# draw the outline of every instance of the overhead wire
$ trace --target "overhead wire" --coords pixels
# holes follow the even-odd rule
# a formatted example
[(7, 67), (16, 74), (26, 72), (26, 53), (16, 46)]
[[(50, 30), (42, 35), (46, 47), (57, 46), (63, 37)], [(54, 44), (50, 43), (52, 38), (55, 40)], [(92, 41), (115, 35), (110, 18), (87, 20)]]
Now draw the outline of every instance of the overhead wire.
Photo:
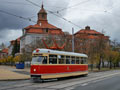
[(29, 18), (26, 18), (22, 16), (16, 15), (12, 13), (7, 12), (3, 10), (0, 10), (0, 13), (8, 14), (9, 15), (22, 19), (30, 21), (35, 23), (37, 23)]
[(60, 9), (62, 10), (57, 10), (57, 13), (65, 10), (68, 9), (78, 6), (91, 0), (86, 0), (84, 1), (83, 1), (79, 3), (73, 5), (66, 8)]
[(115, 16), (119, 18), (120, 20), (120, 16), (116, 14), (114, 14), (110, 12), (106, 11), (105, 13), (107, 13), (113, 16)]
[[(27, 5), (31, 6), (31, 4), (24, 3), (20, 2), (16, 2), (8, 1), (0, 1), (0, 4), (4, 4), (2, 3), (8, 4), (12, 4), (17, 5), (15, 4), (20, 5)], [(51, 7), (58, 8), (62, 8), (64, 7), (53, 6), (47, 5), (44, 7)]]
[(21, 3), (23, 2), (18, 2), (6, 1), (0, 1), (1, 3), (0, 4), (4, 4), (2, 3), (9, 4), (14, 4), (17, 5), (15, 4), (20, 5), (29, 5), (31, 4)]
[(46, 10), (48, 11), (48, 12), (64, 20), (70, 23), (79, 28), (82, 28), (80, 26), (76, 24), (71, 21), (66, 19), (66, 18), (60, 16), (51, 11)]
[[(62, 17), (59, 15), (58, 15), (51, 11), (47, 10), (45, 10), (52, 14), (68, 22), (69, 23), (70, 23), (79, 28), (82, 28), (78, 25), (77, 25), (71, 21), (66, 19), (67, 18)], [(38, 7), (41, 7), (39, 5), (29, 0), (25, 0), (28, 2)]]
[(28, 2), (38, 7), (41, 7), (39, 5), (29, 0), (25, 0)]

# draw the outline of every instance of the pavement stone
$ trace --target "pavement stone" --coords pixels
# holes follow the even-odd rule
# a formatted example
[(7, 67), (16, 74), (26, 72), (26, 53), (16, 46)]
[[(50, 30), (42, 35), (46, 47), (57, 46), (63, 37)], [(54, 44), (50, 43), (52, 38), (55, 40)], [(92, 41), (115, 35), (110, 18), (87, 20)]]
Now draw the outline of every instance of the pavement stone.
[(20, 72), (24, 71), (22, 72), (28, 72), (31, 70), (29, 68), (25, 69), (16, 69), (16, 68), (12, 66), (13, 67), (9, 66), (0, 66), (0, 81), (13, 80), (21, 80), (30, 79), (30, 75), (29, 75), (22, 73), (18, 73), (14, 71), (20, 71), (18, 72), (22, 71)]

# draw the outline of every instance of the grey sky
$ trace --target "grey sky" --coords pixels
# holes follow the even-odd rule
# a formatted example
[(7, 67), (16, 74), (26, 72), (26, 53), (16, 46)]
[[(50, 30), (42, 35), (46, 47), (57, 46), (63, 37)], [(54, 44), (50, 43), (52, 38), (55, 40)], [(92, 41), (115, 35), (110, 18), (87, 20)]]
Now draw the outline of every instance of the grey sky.
[[(120, 41), (120, 37), (119, 39), (120, 33), (120, 24), (119, 26), (120, 18), (120, 0), (43, 0), (44, 5), (45, 9), (50, 11), (55, 12), (64, 8), (69, 8), (67, 9), (62, 11), (57, 14), (58, 15), (67, 19), (71, 21), (80, 27), (77, 27), (71, 24), (64, 20), (53, 15), (48, 12), (48, 22), (52, 24), (63, 29), (63, 31), (67, 31), (71, 33), (71, 28), (74, 27), (75, 31), (76, 32), (81, 29), (85, 27), (87, 25), (91, 26), (91, 28), (96, 30), (100, 32), (103, 30), (105, 31), (105, 35), (107, 35), (111, 37), (111, 39), (116, 39), (119, 41)], [(25, 20), (12, 16), (5, 14), (0, 12), (0, 43), (4, 42), (4, 43), (8, 44), (10, 40), (16, 39), (18, 37), (22, 35), (21, 30), (26, 26), (35, 24), (35, 23)], [(0, 10), (3, 10), (10, 13), (27, 18), (32, 17), (31, 19), (35, 21), (37, 20), (37, 13), (40, 9), (40, 7), (35, 6), (25, 0), (0, 0)], [(36, 3), (41, 6), (42, 0), (31, 0), (31, 1)], [(70, 8), (71, 6), (75, 6), (71, 8)]]

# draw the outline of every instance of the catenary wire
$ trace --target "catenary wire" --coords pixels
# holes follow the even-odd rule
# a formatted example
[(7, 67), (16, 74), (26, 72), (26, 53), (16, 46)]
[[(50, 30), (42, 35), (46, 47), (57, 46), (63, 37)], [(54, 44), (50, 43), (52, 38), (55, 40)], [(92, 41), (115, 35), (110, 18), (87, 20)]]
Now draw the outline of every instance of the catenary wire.
[(57, 10), (57, 13), (65, 10), (68, 9), (78, 6), (91, 0), (86, 0), (84, 1), (83, 1), (79, 3), (73, 5), (66, 8), (60, 9), (62, 10)]
[[(47, 10), (48, 12), (64, 20), (68, 22), (69, 23), (70, 23), (79, 28), (82, 28), (78, 25), (77, 25), (71, 21), (66, 19), (66, 18), (60, 16), (51, 11)], [(29, 0), (25, 0), (32, 4), (38, 7), (41, 7), (39, 5)]]
[(7, 12), (3, 10), (0, 10), (0, 12), (6, 14), (17, 17), (18, 18), (30, 21), (35, 23), (37, 23), (29, 18), (26, 18), (22, 16), (20, 16)]

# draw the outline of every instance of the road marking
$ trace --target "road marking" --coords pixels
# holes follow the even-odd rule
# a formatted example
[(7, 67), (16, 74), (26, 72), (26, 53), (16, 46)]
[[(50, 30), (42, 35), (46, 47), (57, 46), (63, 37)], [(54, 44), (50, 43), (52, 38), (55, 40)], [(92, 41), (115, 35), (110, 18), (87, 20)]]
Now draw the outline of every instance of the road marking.
[(85, 86), (89, 84), (88, 83), (85, 83), (81, 84), (81, 86)]
[(69, 88), (65, 88), (65, 90), (72, 90), (76, 87), (67, 87)]
[(38, 90), (56, 90), (54, 89), (45, 89), (41, 88), (43, 89), (35, 89)]
[(102, 76), (89, 79), (81, 81), (70, 82), (65, 84), (61, 84), (48, 87), (51, 88), (56, 88), (54, 89), (65, 88), (71, 86), (78, 85), (84, 83), (93, 81), (101, 79), (108, 77), (114, 76), (115, 75), (120, 74), (120, 72), (118, 73), (116, 73)]

